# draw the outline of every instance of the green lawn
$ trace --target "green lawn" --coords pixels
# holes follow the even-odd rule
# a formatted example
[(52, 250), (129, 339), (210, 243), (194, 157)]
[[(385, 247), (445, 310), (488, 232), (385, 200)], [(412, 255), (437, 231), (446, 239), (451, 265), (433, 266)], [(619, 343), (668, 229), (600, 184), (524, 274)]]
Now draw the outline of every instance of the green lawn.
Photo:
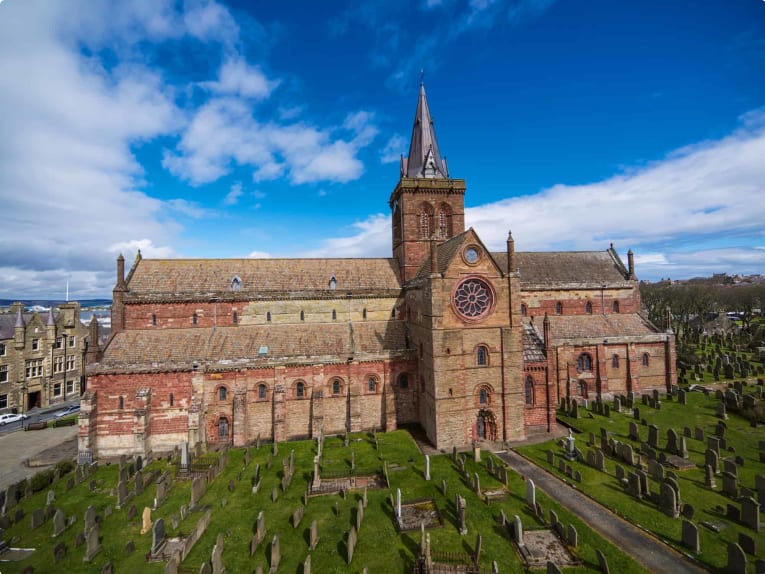
[[(674, 428), (681, 436), (686, 425), (693, 431), (697, 425), (705, 431), (705, 442), (686, 437), (689, 458), (698, 466), (688, 471), (675, 471), (679, 480), (681, 501), (693, 505), (695, 512), (692, 521), (699, 526), (701, 552), (695, 557), (712, 568), (723, 568), (727, 561), (727, 546), (729, 542), (738, 542), (739, 531), (754, 537), (759, 551), (765, 550), (765, 533), (757, 532), (728, 520), (715, 509), (735, 502), (721, 493), (722, 477), (717, 476), (717, 488), (715, 492), (705, 487), (704, 456), (706, 449), (706, 437), (713, 436), (717, 422), (714, 395), (706, 396), (700, 393), (687, 393), (688, 402), (686, 406), (664, 400), (660, 411), (638, 403), (641, 418), (659, 427), (659, 447), (665, 447), (667, 429)], [(658, 507), (647, 501), (639, 501), (626, 493), (615, 477), (615, 468), (617, 463), (629, 471), (627, 464), (606, 458), (606, 474), (579, 462), (571, 464), (582, 473), (582, 484), (576, 486), (607, 507), (687, 553), (680, 545), (682, 519), (673, 519), (665, 515)], [(756, 474), (765, 474), (765, 464), (759, 463), (758, 440), (765, 440), (765, 427), (751, 428), (747, 420), (732, 414), (727, 422), (727, 445), (735, 447), (735, 452), (721, 453), (721, 458), (739, 455), (744, 457), (745, 465), (738, 468), (739, 485), (753, 489)], [(560, 419), (582, 433), (576, 436), (576, 446), (585, 453), (596, 448), (587, 446), (589, 432), (595, 432), (596, 446), (600, 445), (600, 427), (606, 428), (610, 436), (619, 441), (631, 443), (637, 454), (639, 443), (628, 439), (628, 426), (630, 421), (638, 422), (641, 439), (647, 441), (648, 427), (642, 425), (626, 410), (622, 413), (612, 413), (610, 418), (581, 410), (579, 420), (559, 415)], [(523, 454), (542, 466), (561, 476), (559, 472), (547, 465), (546, 450), (562, 451), (553, 441), (517, 449)], [(719, 534), (699, 525), (703, 521), (725, 522), (727, 527)], [(649, 484), (652, 491), (658, 492), (659, 484), (649, 476)], [(750, 556), (749, 561), (753, 572), (754, 558)]]
[[(447, 455), (431, 457), (431, 481), (423, 480), (424, 458), (407, 432), (378, 433), (379, 453), (370, 434), (352, 434), (349, 447), (344, 447), (342, 437), (328, 437), (325, 441), (322, 470), (327, 473), (351, 469), (351, 451), (355, 452), (356, 469), (382, 469), (384, 459), (389, 468), (390, 489), (368, 491), (368, 504), (352, 564), (347, 565), (347, 533), (355, 522), (356, 509), (361, 492), (310, 498), (300, 527), (293, 529), (291, 515), (302, 503), (312, 470), (317, 441), (282, 442), (269, 470), (265, 469), (273, 448), (268, 444), (252, 450), (251, 464), (243, 470), (244, 450), (230, 449), (226, 467), (207, 490), (201, 502), (212, 507), (212, 523), (181, 566), (181, 571), (198, 573), (201, 562), (209, 560), (217, 533), (224, 533), (223, 561), (228, 572), (253, 572), (259, 563), (268, 571), (271, 539), (279, 534), (282, 559), (279, 572), (302, 572), (302, 564), (308, 554), (308, 532), (311, 522), (316, 519), (320, 538), (317, 548), (311, 552), (313, 572), (360, 572), (366, 565), (370, 573), (409, 572), (419, 548), (419, 531), (401, 534), (395, 529), (389, 495), (400, 487), (403, 499), (435, 498), (445, 526), (429, 530), (433, 550), (470, 554), (479, 531), (483, 538), (481, 566), (488, 571), (495, 559), (503, 573), (526, 572), (505, 532), (496, 521), (502, 508), (510, 519), (515, 513), (522, 517), (525, 530), (543, 527), (524, 504), (525, 486), (522, 477), (510, 472), (508, 498), (486, 506), (461, 479), (456, 466)], [(106, 506), (116, 504), (117, 465), (102, 465), (91, 478), (104, 482), (96, 493), (90, 494), (87, 480), (66, 493), (67, 475), (54, 485), (57, 506), (77, 516), (77, 523), (56, 540), (51, 540), (52, 522), (31, 532), (29, 516), (6, 531), (6, 540), (19, 537), (12, 545), (39, 549), (29, 558), (19, 563), (3, 563), (1, 572), (21, 572), (26, 565), (33, 565), (36, 572), (98, 572), (106, 561), (112, 561), (116, 572), (163, 572), (164, 564), (144, 561), (151, 543), (151, 533), (140, 535), (142, 509), (151, 505), (156, 490), (153, 484), (124, 508), (115, 511), (101, 522), (103, 550), (90, 565), (83, 562), (84, 547), (74, 548), (75, 534), (82, 529), (84, 510), (91, 504), (102, 517)], [(596, 547), (607, 555), (612, 572), (646, 572), (629, 557), (594, 533), (589, 527), (557, 505), (538, 489), (537, 499), (547, 513), (553, 508), (564, 523), (573, 523), (579, 532), (579, 547), (574, 551), (584, 564), (566, 572), (597, 572)], [(165, 502), (151, 519), (164, 517), (169, 537), (188, 533), (194, 528), (202, 513), (192, 513), (173, 530), (169, 521), (190, 498), (190, 481), (175, 481)], [(253, 558), (248, 553), (256, 518), (261, 509), (265, 517), (267, 537)], [(457, 530), (453, 499), (456, 492), (466, 498), (468, 534), (462, 537)], [(296, 459), (295, 477), (286, 493), (281, 490), (282, 462), (293, 449)], [(468, 473), (478, 472), (483, 490), (501, 486), (485, 469), (486, 452), (482, 463), (466, 462)], [(47, 489), (20, 503), (27, 514), (44, 505)], [(61, 539), (68, 545), (68, 556), (54, 567), (52, 548)], [(253, 496), (250, 486), (257, 462), (261, 464), (262, 484), (259, 493)], [(145, 472), (175, 468), (166, 461), (154, 461)], [(132, 539), (136, 551), (127, 558), (124, 554), (125, 544)], [(128, 508), (134, 504), (138, 512), (132, 520), (127, 519)], [(448, 480), (447, 497), (441, 495), (441, 478)], [(280, 489), (277, 503), (270, 501), (273, 487)], [(229, 480), (234, 480), (234, 491), (229, 493)], [(236, 478), (243, 469), (241, 482)]]

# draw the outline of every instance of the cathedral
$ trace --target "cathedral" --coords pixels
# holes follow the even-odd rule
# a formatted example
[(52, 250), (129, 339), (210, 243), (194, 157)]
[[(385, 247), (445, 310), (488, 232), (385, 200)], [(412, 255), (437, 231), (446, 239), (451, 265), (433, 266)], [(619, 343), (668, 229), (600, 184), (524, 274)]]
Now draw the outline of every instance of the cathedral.
[(112, 309), (112, 336), (88, 371), (79, 424), (79, 451), (86, 459), (167, 452), (183, 442), (241, 446), (257, 441), (282, 441), (349, 432), (419, 426), (433, 446), (444, 450), (480, 441), (503, 443), (549, 432), (555, 424), (555, 408), (563, 398), (591, 399), (676, 385), (674, 335), (660, 331), (643, 316), (632, 251), (625, 266), (613, 247), (587, 252), (519, 252), (510, 233), (504, 251), (490, 251), (473, 228), (464, 229), (465, 180), (453, 178), (439, 148), (424, 89), (421, 84), (408, 156), (401, 159), (399, 179), (389, 198), (392, 235), (391, 258), (271, 259), (143, 259), (139, 253), (126, 274), (124, 258), (118, 257)]

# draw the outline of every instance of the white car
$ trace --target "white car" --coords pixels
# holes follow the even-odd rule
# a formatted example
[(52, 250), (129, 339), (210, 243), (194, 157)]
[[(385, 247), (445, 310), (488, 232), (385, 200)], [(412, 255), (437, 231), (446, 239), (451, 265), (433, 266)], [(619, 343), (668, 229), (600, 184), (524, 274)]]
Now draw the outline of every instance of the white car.
[(80, 409), (80, 404), (74, 404), (67, 407), (66, 409), (55, 414), (55, 418), (60, 418), (72, 414), (79, 413)]
[(0, 415), (0, 426), (4, 426), (5, 424), (12, 423), (25, 420), (29, 417), (24, 414), (14, 414), (8, 413)]

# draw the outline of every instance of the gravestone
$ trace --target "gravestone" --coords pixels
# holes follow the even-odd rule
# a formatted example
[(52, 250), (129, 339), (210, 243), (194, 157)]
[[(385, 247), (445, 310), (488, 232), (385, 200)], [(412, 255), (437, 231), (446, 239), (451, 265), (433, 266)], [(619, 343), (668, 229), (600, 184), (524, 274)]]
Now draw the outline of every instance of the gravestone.
[(134, 541), (130, 540), (125, 544), (124, 551), (124, 555), (127, 556), (131, 555), (135, 550), (135, 545)]
[(64, 513), (61, 509), (58, 509), (54, 515), (53, 520), (53, 536), (54, 538), (60, 535), (67, 527), (66, 517)]
[(665, 480), (661, 485), (660, 490), (661, 510), (668, 516), (678, 519), (679, 513), (678, 493), (671, 483)]
[(745, 533), (739, 532), (738, 537), (738, 543), (739, 545), (745, 553), (756, 557), (756, 544), (755, 539)]
[(737, 498), (739, 494), (738, 489), (738, 480), (737, 476), (732, 473), (728, 472), (722, 472), (723, 483), (722, 492), (727, 495), (733, 498)]
[(224, 548), (224, 543), (223, 536), (220, 532), (216, 538), (216, 542), (213, 548), (211, 558), (212, 570), (212, 574), (224, 574), (225, 570), (222, 561), (222, 555)]
[(760, 505), (757, 501), (750, 497), (741, 497), (741, 521), (747, 526), (756, 532), (760, 532)]
[(521, 519), (518, 515), (514, 515), (513, 522), (513, 532), (516, 543), (520, 547), (524, 547), (523, 531), (523, 527)]
[(279, 537), (277, 533), (272, 540), (271, 547), (270, 568), (269, 573), (274, 574), (277, 572), (281, 558)]
[(347, 547), (347, 560), (349, 565), (352, 561), (354, 552), (357, 541), (357, 533), (356, 528), (352, 526), (348, 536)]
[(46, 501), (46, 506), (48, 506), (52, 505), (55, 501), (55, 493), (53, 490), (49, 490), (47, 494)]
[(194, 509), (198, 506), (201, 499), (205, 493), (206, 489), (206, 483), (204, 477), (200, 476), (193, 479), (191, 489), (190, 509)]
[(57, 563), (64, 559), (67, 553), (67, 547), (65, 541), (61, 541), (55, 545), (53, 551), (54, 562)]
[(33, 530), (41, 526), (44, 522), (44, 513), (42, 508), (37, 508), (32, 512), (31, 517), (31, 527)]
[(98, 524), (95, 524), (95, 526), (85, 533), (86, 539), (86, 549), (84, 559), (84, 561), (89, 562), (101, 551), (101, 547)]
[(632, 440), (640, 441), (640, 438), (638, 426), (635, 422), (631, 421), (630, 420), (629, 427), (628, 437)]
[(688, 520), (683, 520), (682, 525), (682, 535), (681, 539), (683, 546), (696, 553), (700, 553), (700, 543), (698, 527)]
[(309, 549), (314, 550), (318, 544), (319, 538), (318, 532), (317, 521), (313, 520), (311, 524), (310, 530), (309, 541)]
[(151, 514), (151, 508), (145, 507), (142, 514), (142, 527), (140, 533), (142, 535), (149, 531), (152, 527)]
[(152, 528), (152, 539), (151, 554), (157, 554), (161, 550), (165, 543), (165, 526), (163, 518), (159, 518), (154, 524)]
[(705, 466), (710, 467), (713, 474), (717, 474), (719, 471), (719, 457), (718, 453), (714, 450), (708, 448), (705, 452)]
[(602, 574), (610, 574), (607, 558), (600, 549), (596, 549), (596, 553), (598, 560), (600, 570)]
[(658, 438), (659, 430), (658, 426), (651, 424), (649, 426), (648, 441), (648, 445), (656, 450), (658, 447)]
[(695, 439), (700, 441), (704, 441), (705, 437), (703, 429), (699, 427), (695, 427), (694, 432), (694, 437)]
[(96, 515), (95, 510), (92, 506), (88, 506), (84, 515), (84, 531), (86, 532), (95, 526), (96, 522), (95, 519)]
[(425, 455), (425, 472), (424, 477), (426, 481), (430, 481), (430, 460), (429, 455)]
[(678, 454), (678, 437), (677, 432), (671, 428), (667, 430), (667, 445), (665, 450), (673, 454)]
[(293, 512), (292, 519), (293, 528), (297, 528), (302, 520), (305, 510), (305, 506), (301, 506)]
[(567, 531), (567, 541), (569, 546), (574, 547), (578, 547), (578, 532), (573, 524), (569, 524)]
[(747, 558), (742, 548), (737, 543), (728, 543), (728, 558), (726, 572), (733, 574), (746, 574), (747, 566)]
[(535, 485), (532, 479), (527, 478), (526, 483), (526, 502), (532, 510), (536, 508), (536, 490)]
[(141, 470), (138, 470), (135, 475), (135, 496), (140, 495), (143, 491), (144, 485), (143, 476)]

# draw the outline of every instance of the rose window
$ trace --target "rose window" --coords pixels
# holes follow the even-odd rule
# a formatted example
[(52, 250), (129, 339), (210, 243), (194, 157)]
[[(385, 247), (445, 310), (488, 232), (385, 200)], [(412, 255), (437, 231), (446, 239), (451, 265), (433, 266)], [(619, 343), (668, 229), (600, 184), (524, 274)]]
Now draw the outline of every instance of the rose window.
[(454, 295), (454, 304), (458, 313), (467, 319), (477, 319), (487, 314), (491, 308), (493, 303), (493, 294), (491, 288), (482, 280), (475, 278), (469, 278), (462, 281), (455, 290)]

